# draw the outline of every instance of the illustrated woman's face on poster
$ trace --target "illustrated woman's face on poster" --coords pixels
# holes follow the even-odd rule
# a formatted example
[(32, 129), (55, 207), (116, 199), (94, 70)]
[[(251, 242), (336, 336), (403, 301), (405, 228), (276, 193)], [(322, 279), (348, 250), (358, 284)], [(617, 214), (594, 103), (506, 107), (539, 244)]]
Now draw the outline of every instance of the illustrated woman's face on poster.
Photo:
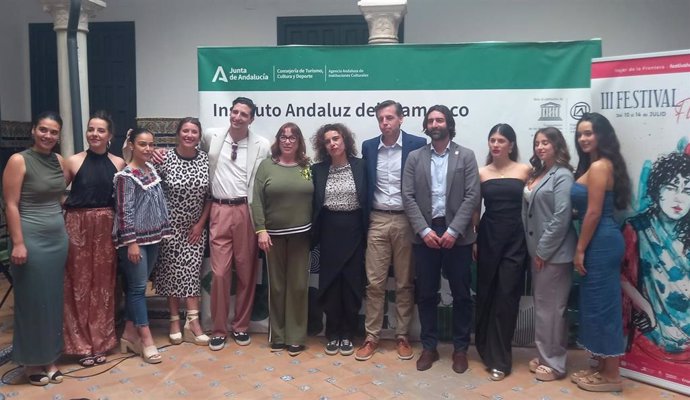
[(669, 182), (663, 186), (661, 188), (659, 192), (659, 206), (666, 216), (672, 220), (678, 220), (684, 217), (690, 209), (690, 177), (684, 177), (680, 174), (678, 174)]

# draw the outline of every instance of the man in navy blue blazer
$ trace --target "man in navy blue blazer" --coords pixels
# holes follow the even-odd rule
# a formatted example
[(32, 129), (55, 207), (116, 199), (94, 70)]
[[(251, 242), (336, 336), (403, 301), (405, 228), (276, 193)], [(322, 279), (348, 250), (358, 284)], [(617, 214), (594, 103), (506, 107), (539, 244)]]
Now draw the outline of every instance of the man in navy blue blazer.
[(383, 322), (386, 284), (388, 277), (389, 266), (393, 263), (396, 286), (396, 346), (399, 359), (407, 360), (412, 359), (414, 354), (408, 340), (408, 332), (414, 309), (414, 274), (412, 247), (413, 232), (404, 210), (402, 196), (402, 177), (408, 153), (425, 145), (426, 138), (411, 135), (401, 130), (403, 119), (403, 109), (400, 103), (390, 100), (386, 100), (375, 107), (376, 116), (381, 133), (378, 137), (367, 140), (362, 144), (362, 154), (366, 163), (368, 183), (368, 204), (371, 211), (367, 241), (366, 260), (366, 271), (368, 283), (366, 289), (365, 327), (367, 335), (364, 343), (356, 352), (355, 359), (362, 361), (371, 358), (377, 349)]

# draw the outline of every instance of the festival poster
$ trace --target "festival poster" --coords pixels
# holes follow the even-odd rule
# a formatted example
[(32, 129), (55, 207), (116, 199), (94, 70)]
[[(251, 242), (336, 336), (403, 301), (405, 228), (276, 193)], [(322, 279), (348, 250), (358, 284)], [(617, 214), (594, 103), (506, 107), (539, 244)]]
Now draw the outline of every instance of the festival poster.
[(624, 306), (624, 328), (627, 342), (626, 355), (621, 359), (622, 375), (690, 395), (690, 135), (690, 50), (677, 52), (647, 54), (594, 60), (592, 67), (592, 107), (610, 119), (619, 137), (633, 186), (634, 204), (622, 227), (626, 243), (626, 252), (621, 271)]

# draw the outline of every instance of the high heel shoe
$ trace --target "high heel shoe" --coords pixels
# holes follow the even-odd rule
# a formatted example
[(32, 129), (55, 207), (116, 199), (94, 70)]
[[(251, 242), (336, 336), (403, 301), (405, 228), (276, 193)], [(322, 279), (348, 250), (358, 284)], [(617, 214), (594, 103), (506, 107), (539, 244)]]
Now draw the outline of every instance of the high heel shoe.
[(186, 321), (183, 330), (184, 331), (183, 340), (186, 342), (194, 343), (196, 345), (203, 346), (207, 346), (210, 339), (207, 335), (203, 333), (197, 336), (194, 333), (191, 328), (191, 323), (194, 321), (199, 319), (199, 310), (188, 310), (187, 312)]
[(131, 341), (123, 337), (121, 337), (120, 342), (120, 349), (121, 353), (127, 353), (130, 351), (135, 354), (139, 355), (142, 351), (141, 348), (141, 344), (139, 340), (138, 339), (135, 341)]
[(155, 345), (151, 345), (143, 348), (142, 354), (142, 358), (146, 363), (153, 364), (162, 363), (162, 357), (158, 351), (157, 347)]
[[(182, 343), (183, 341), (183, 337), (182, 332), (178, 332), (174, 333), (170, 333), (169, 336), (169, 340), (172, 345), (178, 345)], [(169, 319), (171, 323), (174, 322), (179, 321), (180, 319), (179, 315), (175, 314), (177, 315), (171, 315), (170, 319)]]

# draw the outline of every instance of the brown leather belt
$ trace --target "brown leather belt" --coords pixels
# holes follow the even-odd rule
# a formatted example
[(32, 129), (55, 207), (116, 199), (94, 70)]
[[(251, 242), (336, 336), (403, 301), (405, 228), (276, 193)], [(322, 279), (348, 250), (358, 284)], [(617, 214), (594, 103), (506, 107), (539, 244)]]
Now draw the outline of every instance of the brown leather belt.
[(247, 202), (247, 197), (237, 197), (239, 198), (221, 199), (211, 198), (211, 202), (212, 201), (219, 204), (228, 205), (237, 205), (246, 204)]

